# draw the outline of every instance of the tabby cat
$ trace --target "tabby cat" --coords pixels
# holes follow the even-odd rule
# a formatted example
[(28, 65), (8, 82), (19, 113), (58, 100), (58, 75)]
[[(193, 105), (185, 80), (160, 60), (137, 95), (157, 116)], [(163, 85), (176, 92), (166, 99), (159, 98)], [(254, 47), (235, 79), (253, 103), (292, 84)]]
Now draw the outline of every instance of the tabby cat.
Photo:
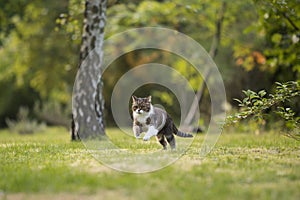
[(169, 143), (172, 150), (176, 148), (175, 138), (173, 134), (182, 137), (193, 137), (193, 135), (181, 132), (176, 127), (172, 119), (166, 111), (157, 107), (154, 107), (151, 103), (151, 96), (144, 98), (139, 98), (135, 96), (132, 96), (133, 104), (132, 102), (133, 120), (133, 131), (136, 138), (140, 138), (141, 132), (145, 132), (143, 139), (145, 141), (149, 141), (152, 136), (156, 136), (165, 151), (167, 148), (167, 142)]

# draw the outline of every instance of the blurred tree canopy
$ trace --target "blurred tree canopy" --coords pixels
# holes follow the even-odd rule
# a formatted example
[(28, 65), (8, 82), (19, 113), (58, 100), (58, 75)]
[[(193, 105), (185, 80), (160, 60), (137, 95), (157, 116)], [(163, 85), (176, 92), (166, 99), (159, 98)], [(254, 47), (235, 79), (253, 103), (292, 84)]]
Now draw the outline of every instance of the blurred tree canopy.
[(3, 122), (3, 118), (9, 116), (14, 116), (21, 105), (32, 107), (36, 100), (47, 101), (52, 99), (64, 104), (70, 104), (70, 95), (72, 91), (72, 84), (76, 70), (76, 60), (77, 46), (68, 37), (66, 33), (57, 30), (57, 25), (56, 21), (62, 13), (67, 11), (68, 5), (68, 1), (42, 1), (34, 0), (30, 1), (1, 1), (1, 8), (6, 8), (0, 12), (4, 20), (1, 19), (1, 38), (0, 55), (1, 59), (0, 68), (0, 85), (1, 91), (0, 110), (1, 122)]
[[(106, 38), (130, 28), (149, 26), (156, 26), (169, 28), (177, 30), (193, 38), (209, 52), (216, 29), (216, 21), (223, 2), (228, 2), (225, 10), (221, 33), (221, 40), (215, 61), (223, 77), (225, 83), (228, 101), (233, 104), (238, 105), (231, 99), (243, 97), (241, 91), (247, 89), (273, 91), (275, 81), (285, 82), (292, 80), (299, 80), (300, 63), (299, 46), (300, 31), (299, 8), (300, 0), (272, 0), (260, 1), (242, 0), (233, 2), (228, 0), (162, 0), (158, 1), (144, 0), (111, 0), (108, 1), (106, 33)], [(70, 106), (73, 82), (78, 65), (84, 7), (84, 0), (41, 1), (37, 0), (12, 0), (8, 1), (0, 0), (0, 87), (1, 91), (0, 108), (0, 122), (3, 127), (5, 117), (15, 117), (20, 105), (31, 107), (38, 101), (42, 102), (55, 101), (64, 106)], [(188, 62), (170, 53), (149, 50), (140, 52), (136, 51), (122, 56), (113, 63), (104, 74), (104, 94), (106, 101), (106, 111), (108, 126), (111, 120), (110, 111), (110, 94), (116, 82), (125, 72), (138, 65), (145, 63), (159, 61), (174, 67), (188, 78), (195, 91), (202, 82), (202, 78)], [(166, 88), (145, 85), (136, 92), (140, 95), (148, 95), (149, 89), (157, 89), (152, 95), (156, 98), (156, 102), (166, 105), (166, 109), (171, 108), (176, 101)], [(206, 91), (204, 100), (201, 104), (201, 110), (208, 113), (209, 95)], [(296, 113), (300, 112), (296, 100), (291, 103), (297, 108)], [(172, 110), (173, 114), (177, 117), (180, 113)]]

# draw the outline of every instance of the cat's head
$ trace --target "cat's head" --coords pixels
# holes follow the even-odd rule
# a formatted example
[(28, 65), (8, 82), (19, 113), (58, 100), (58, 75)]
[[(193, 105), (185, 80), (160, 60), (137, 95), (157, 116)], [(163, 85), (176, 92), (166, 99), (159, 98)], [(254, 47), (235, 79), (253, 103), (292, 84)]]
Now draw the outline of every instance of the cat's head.
[(149, 96), (145, 98), (141, 98), (134, 96), (132, 96), (132, 111), (137, 114), (140, 114), (149, 113), (151, 109), (151, 96)]

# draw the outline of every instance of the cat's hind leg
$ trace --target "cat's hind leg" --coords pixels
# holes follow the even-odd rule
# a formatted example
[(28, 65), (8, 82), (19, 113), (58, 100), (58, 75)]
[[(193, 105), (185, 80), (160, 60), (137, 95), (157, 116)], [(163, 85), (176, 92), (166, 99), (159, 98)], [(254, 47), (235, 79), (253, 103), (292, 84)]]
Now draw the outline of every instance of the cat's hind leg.
[(170, 145), (172, 150), (175, 150), (176, 149), (176, 145), (175, 138), (173, 134), (169, 134), (171, 135), (167, 135), (165, 136), (167, 140)]
[(163, 150), (166, 150), (167, 148), (167, 143), (165, 139), (165, 136), (161, 133), (160, 133), (156, 136), (158, 140), (163, 147)]

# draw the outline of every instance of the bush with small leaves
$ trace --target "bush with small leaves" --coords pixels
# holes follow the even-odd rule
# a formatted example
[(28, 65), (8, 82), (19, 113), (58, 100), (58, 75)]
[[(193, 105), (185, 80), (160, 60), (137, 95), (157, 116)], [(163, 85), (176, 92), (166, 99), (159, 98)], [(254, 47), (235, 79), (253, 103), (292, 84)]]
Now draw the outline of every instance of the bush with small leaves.
[(257, 117), (258, 119), (262, 119), (271, 113), (265, 113), (266, 110), (271, 108), (276, 107), (274, 112), (286, 121), (286, 127), (288, 131), (287, 135), (295, 139), (300, 140), (300, 135), (299, 131), (300, 127), (300, 117), (297, 117), (294, 111), (290, 108), (285, 108), (281, 106), (284, 102), (289, 101), (293, 98), (299, 98), (300, 94), (300, 81), (290, 81), (285, 83), (281, 83), (277, 82), (276, 85), (277, 85), (274, 94), (267, 94), (267, 92), (263, 90), (256, 92), (249, 90), (243, 91), (245, 98), (241, 100), (237, 99), (233, 99), (239, 103), (240, 112), (234, 114), (227, 117), (226, 120), (225, 126), (229, 126), (230, 124), (239, 122), (240, 120), (245, 119), (249, 117)]
[(46, 126), (44, 123), (39, 123), (35, 120), (30, 119), (29, 116), (29, 109), (25, 107), (21, 107), (19, 110), (18, 117), (17, 115), (17, 120), (6, 119), (6, 122), (10, 131), (12, 132), (16, 132), (20, 134), (30, 134), (38, 132), (41, 132), (45, 130)]

